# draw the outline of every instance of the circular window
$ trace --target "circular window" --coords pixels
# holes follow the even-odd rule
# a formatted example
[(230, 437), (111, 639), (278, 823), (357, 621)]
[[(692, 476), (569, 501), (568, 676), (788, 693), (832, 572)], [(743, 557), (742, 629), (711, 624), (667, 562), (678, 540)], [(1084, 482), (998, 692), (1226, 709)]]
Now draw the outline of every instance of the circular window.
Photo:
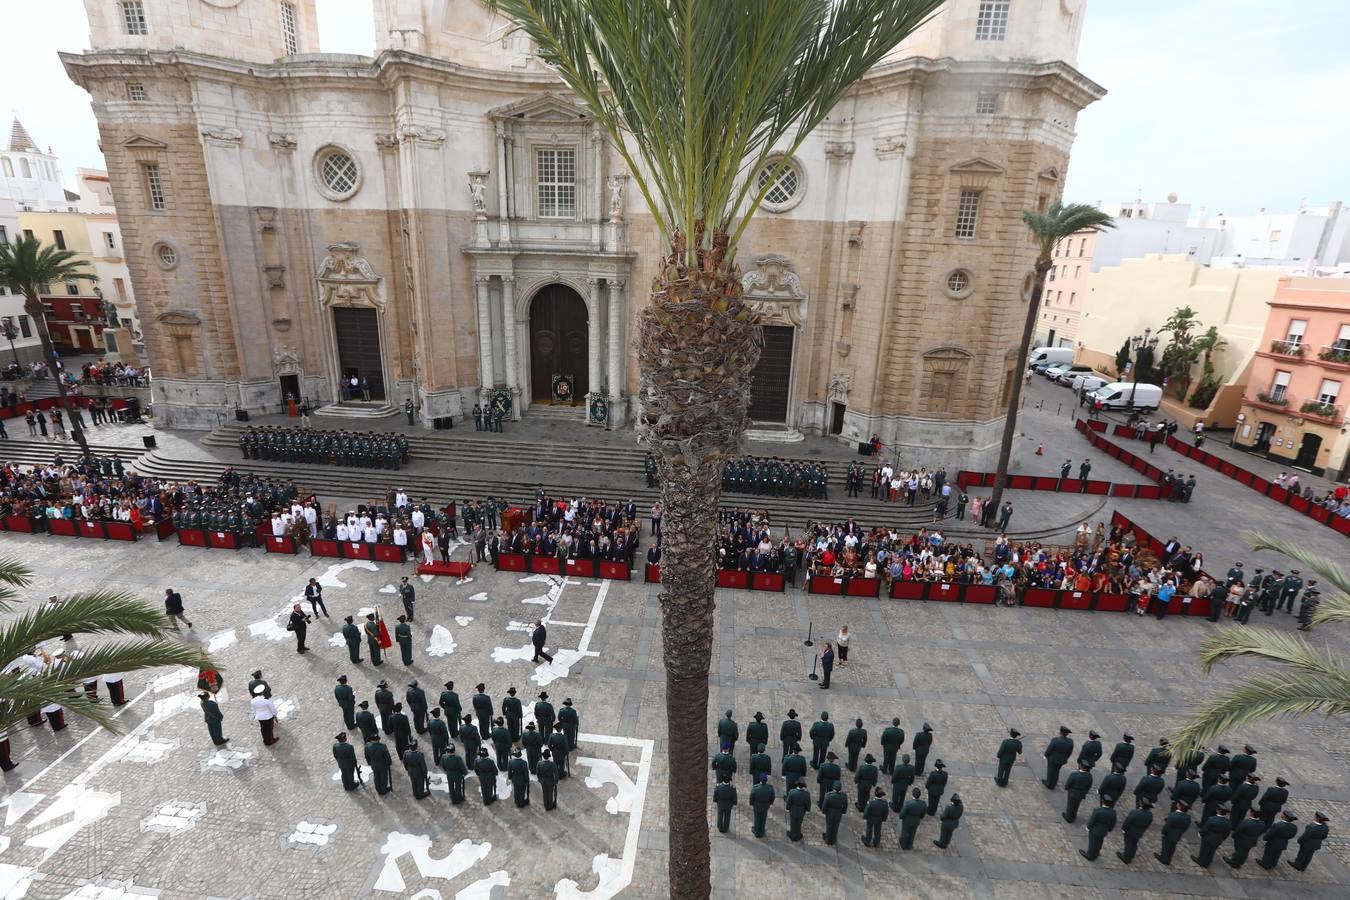
[(333, 200), (344, 200), (355, 194), (360, 185), (361, 181), (360, 170), (352, 154), (341, 148), (329, 147), (320, 151), (315, 158), (316, 176), (321, 193)]
[(804, 174), (794, 160), (784, 161), (781, 157), (769, 161), (760, 171), (756, 179), (756, 187), (764, 192), (763, 208), (771, 212), (784, 212), (796, 205), (800, 200), (804, 190)]
[(957, 268), (948, 272), (944, 279), (944, 287), (947, 295), (955, 299), (965, 299), (973, 292), (974, 282), (974, 274), (967, 268)]
[(175, 267), (177, 262), (176, 250), (170, 244), (164, 243), (158, 243), (155, 248), (155, 256), (158, 263), (163, 269), (171, 269)]

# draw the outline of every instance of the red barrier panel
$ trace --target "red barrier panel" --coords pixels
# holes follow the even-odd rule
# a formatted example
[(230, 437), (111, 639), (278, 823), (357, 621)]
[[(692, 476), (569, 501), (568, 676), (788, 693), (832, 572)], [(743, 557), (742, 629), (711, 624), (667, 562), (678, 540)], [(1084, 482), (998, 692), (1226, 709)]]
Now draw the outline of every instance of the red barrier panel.
[(923, 582), (909, 581), (897, 579), (892, 584), (889, 595), (893, 599), (919, 600), (925, 598), (927, 593), (927, 584)]
[(513, 553), (499, 552), (497, 558), (497, 569), (503, 571), (508, 571), (525, 572), (527, 569), (527, 563), (526, 558), (523, 554)]
[(1144, 471), (1145, 476), (1155, 482), (1160, 481), (1163, 475), (1163, 471), (1157, 467), (1149, 464)]
[(57, 518), (49, 518), (47, 522), (48, 527), (47, 529), (50, 534), (61, 536), (77, 536), (79, 532), (76, 523), (73, 519)]
[(1129, 484), (1112, 484), (1110, 495), (1113, 497), (1132, 498), (1136, 497), (1137, 486)]
[(1040, 608), (1054, 608), (1059, 591), (1044, 589), (1033, 588), (1027, 590), (1021, 605)]
[(1198, 598), (1185, 606), (1185, 614), (1192, 617), (1209, 615), (1211, 608), (1211, 602), (1209, 598)]
[(1110, 488), (1110, 483), (1105, 481), (1089, 480), (1087, 484), (1087, 493), (1091, 495), (1106, 495)]
[(1059, 479), (1051, 477), (1039, 476), (1033, 477), (1033, 489), (1039, 491), (1056, 491), (1061, 489)]
[[(751, 589), (758, 591), (785, 592), (786, 584), (784, 575), (779, 573), (758, 572), (752, 573), (751, 582)], [(876, 596), (875, 592), (869, 596)]]
[(631, 570), (627, 563), (615, 561), (605, 561), (603, 560), (599, 562), (599, 577), (611, 580), (622, 580), (627, 581), (631, 580)]
[(164, 540), (175, 532), (175, 527), (171, 519), (167, 518), (158, 521), (153, 526), (159, 540)]
[(749, 581), (748, 577), (748, 573), (739, 570), (723, 569), (719, 569), (717, 576), (717, 586), (725, 588), (744, 589), (748, 588)]
[(1207, 455), (1204, 461), (1205, 465), (1210, 468), (1216, 470), (1220, 468), (1222, 461), (1219, 457), (1212, 455)]
[(104, 522), (104, 536), (108, 539), (122, 541), (135, 542), (139, 536), (135, 529), (128, 522), (114, 521)]
[(814, 576), (808, 578), (807, 586), (809, 594), (843, 595), (843, 579), (830, 576)]
[(34, 519), (30, 517), (26, 516), (12, 514), (5, 517), (5, 522), (7, 530), (24, 533), (34, 533), (36, 529)]
[(77, 529), (80, 536), (85, 538), (104, 539), (106, 536), (103, 523), (98, 521), (93, 521), (81, 519), (77, 521)]
[(1310, 501), (1302, 496), (1294, 495), (1289, 498), (1288, 503), (1289, 506), (1299, 512), (1306, 514), (1309, 512), (1311, 505)]
[(645, 569), (645, 582), (650, 583), (660, 583), (660, 568), (659, 564), (655, 564), (647, 563)]
[(847, 596), (877, 598), (880, 594), (880, 580), (876, 578), (864, 578), (849, 578), (846, 592)]
[(1263, 494), (1267, 493), (1271, 485), (1269, 481), (1244, 470), (1237, 470), (1237, 480), (1246, 485)]
[(217, 549), (226, 549), (239, 550), (239, 543), (237, 535), (231, 532), (209, 531), (206, 534), (206, 542), (207, 546)]
[(1137, 457), (1129, 461), (1131, 468), (1141, 473), (1144, 473), (1148, 467), (1148, 465), (1145, 460)]
[(1134, 434), (1134, 429), (1128, 426), (1117, 424), (1112, 431), (1112, 434), (1117, 437), (1133, 438)]
[(1140, 485), (1137, 489), (1136, 497), (1139, 499), (1161, 499), (1162, 494), (1160, 485)]
[(1286, 503), (1289, 496), (1288, 490), (1282, 487), (1272, 485), (1268, 492), (1268, 496), (1280, 503)]
[(1060, 592), (1058, 609), (1087, 610), (1092, 608), (1095, 595), (1091, 592), (1083, 591), (1065, 590)]
[(373, 549), (373, 558), (377, 561), (397, 563), (406, 563), (408, 559), (407, 547), (391, 544), (374, 544)]
[(996, 604), (998, 594), (997, 588), (992, 585), (976, 584), (965, 585), (963, 593), (963, 601), (967, 603), (986, 604)]
[(1329, 523), (1331, 518), (1334, 513), (1329, 509), (1320, 505), (1316, 505), (1311, 507), (1308, 514), (1313, 518), (1320, 523), (1325, 524)]
[(311, 539), (309, 546), (312, 557), (324, 557), (335, 558), (340, 556), (339, 548), (336, 541), (323, 539)]
[(1087, 420), (1087, 426), (1098, 433), (1104, 432), (1107, 428), (1107, 422), (1100, 420), (1091, 420)]
[(1095, 597), (1095, 604), (1093, 608), (1097, 611), (1124, 612), (1128, 610), (1129, 599), (1126, 594), (1104, 593), (1097, 593)]
[(1350, 518), (1340, 515), (1336, 515), (1329, 521), (1332, 528), (1342, 534), (1350, 534)]
[(369, 561), (373, 559), (372, 545), (364, 542), (345, 541), (339, 544), (339, 551), (342, 558), (356, 560), (365, 560)]
[[(1230, 477), (1234, 477), (1239, 470), (1232, 462), (1225, 461), (1221, 463), (1220, 470), (1223, 474)], [(1243, 483), (1250, 483), (1249, 481)]]
[(1010, 479), (1010, 488), (1016, 490), (1028, 490), (1032, 489), (1033, 481), (1032, 476), (1020, 475), (1013, 475)]
[(207, 541), (206, 532), (201, 529), (178, 529), (177, 533), (180, 545), (203, 547), (207, 547)]
[(278, 536), (268, 535), (264, 542), (264, 547), (267, 553), (286, 554), (295, 554), (297, 550), (294, 539), (288, 535)]
[(561, 562), (556, 556), (544, 556), (534, 555), (529, 558), (529, 571), (536, 574), (549, 574), (556, 575), (561, 574)]
[(1073, 426), (1078, 432), (1083, 433), (1087, 431), (1087, 425), (1086, 420), (1080, 419), (1076, 419)]
[(566, 561), (566, 572), (569, 576), (584, 577), (596, 577), (596, 564), (594, 559), (588, 559), (568, 558)]
[(959, 584), (937, 582), (927, 584), (926, 599), (933, 601), (960, 602), (963, 587)]
[(1068, 478), (1059, 483), (1059, 490), (1066, 492), (1073, 492), (1075, 493), (1080, 491), (1082, 482), (1076, 478)]
[(255, 530), (256, 543), (260, 545), (273, 536), (272, 534), (270, 522), (268, 524), (259, 524)]

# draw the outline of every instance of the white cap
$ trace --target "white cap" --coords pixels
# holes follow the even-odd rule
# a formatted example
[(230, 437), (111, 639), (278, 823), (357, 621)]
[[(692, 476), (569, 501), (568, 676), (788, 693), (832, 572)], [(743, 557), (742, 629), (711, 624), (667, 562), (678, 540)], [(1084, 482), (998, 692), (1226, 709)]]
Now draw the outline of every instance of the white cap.
[(266, 689), (265, 685), (259, 684), (254, 686), (253, 691), (253, 695), (260, 695), (264, 693)]

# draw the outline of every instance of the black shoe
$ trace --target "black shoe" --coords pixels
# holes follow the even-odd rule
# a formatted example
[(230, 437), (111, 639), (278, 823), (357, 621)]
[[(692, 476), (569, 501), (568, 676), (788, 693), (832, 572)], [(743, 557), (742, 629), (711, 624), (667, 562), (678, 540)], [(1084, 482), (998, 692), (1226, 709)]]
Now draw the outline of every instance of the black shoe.
[(1154, 856), (1159, 862), (1165, 865), (1170, 865), (1170, 861), (1165, 859), (1159, 854), (1155, 852)]
[(1298, 871), (1305, 871), (1307, 866), (1300, 866), (1296, 863), (1289, 863), (1290, 867)]
[(1116, 856), (1124, 863), (1129, 863), (1130, 859), (1125, 857), (1122, 853), (1118, 852), (1117, 851)]
[(1240, 864), (1235, 861), (1231, 856), (1224, 856), (1223, 861), (1235, 869), (1240, 868)]
[(1262, 868), (1268, 871), (1276, 869), (1276, 865), (1267, 865), (1262, 861), (1258, 860), (1257, 864)]
[(1093, 857), (1089, 857), (1086, 851), (1082, 849), (1078, 850), (1079, 855), (1086, 859), (1091, 860)]
[(1190, 857), (1194, 863), (1203, 867), (1207, 868), (1195, 854), (1191, 854)]
[(1076, 819), (1071, 818), (1065, 813), (1061, 813), (1061, 817), (1068, 823), (1073, 823)]

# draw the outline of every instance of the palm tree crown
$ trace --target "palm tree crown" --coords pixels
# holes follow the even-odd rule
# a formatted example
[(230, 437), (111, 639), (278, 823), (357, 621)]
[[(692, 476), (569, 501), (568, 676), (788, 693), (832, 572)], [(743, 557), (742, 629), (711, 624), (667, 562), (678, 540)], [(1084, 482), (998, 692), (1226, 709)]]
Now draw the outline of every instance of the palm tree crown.
[(1023, 210), (1022, 219), (1031, 230), (1038, 247), (1038, 264), (1043, 260), (1048, 264), (1053, 257), (1054, 249), (1060, 240), (1081, 232), (1095, 232), (1115, 227), (1113, 217), (1094, 206), (1076, 203), (1064, 205), (1061, 200), (1055, 200), (1047, 211)]

